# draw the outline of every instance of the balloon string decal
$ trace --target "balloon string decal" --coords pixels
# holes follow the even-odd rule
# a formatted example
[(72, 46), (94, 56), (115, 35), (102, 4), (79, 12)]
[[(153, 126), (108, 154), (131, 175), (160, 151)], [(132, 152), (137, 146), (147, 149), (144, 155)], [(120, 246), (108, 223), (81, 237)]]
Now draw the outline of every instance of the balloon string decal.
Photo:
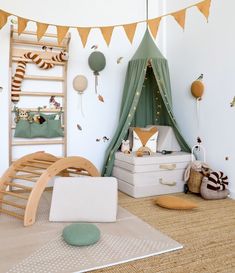
[(94, 73), (95, 77), (95, 93), (98, 94), (98, 77), (99, 73)]
[(201, 98), (197, 98), (197, 102), (196, 103), (197, 107), (196, 112), (197, 110), (197, 125), (198, 135), (200, 135), (200, 118), (201, 120), (200, 113), (200, 104)]
[(83, 101), (82, 97), (83, 97), (81, 93), (80, 99), (80, 103), (81, 113), (83, 117), (85, 117), (83, 109)]

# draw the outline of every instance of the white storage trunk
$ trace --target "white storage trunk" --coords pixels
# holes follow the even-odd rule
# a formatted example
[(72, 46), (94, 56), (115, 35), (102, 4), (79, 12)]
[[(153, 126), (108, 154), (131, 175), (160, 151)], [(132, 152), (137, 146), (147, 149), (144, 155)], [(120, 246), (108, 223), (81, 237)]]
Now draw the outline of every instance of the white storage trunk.
[(119, 152), (115, 153), (115, 161), (112, 175), (118, 179), (118, 184), (119, 190), (124, 192), (131, 196), (137, 198), (171, 193), (182, 192), (184, 186), (183, 175), (186, 167), (191, 160), (191, 154), (183, 152), (173, 152), (172, 154), (164, 155), (158, 153), (150, 156), (136, 157), (135, 153), (130, 154), (130, 155)]

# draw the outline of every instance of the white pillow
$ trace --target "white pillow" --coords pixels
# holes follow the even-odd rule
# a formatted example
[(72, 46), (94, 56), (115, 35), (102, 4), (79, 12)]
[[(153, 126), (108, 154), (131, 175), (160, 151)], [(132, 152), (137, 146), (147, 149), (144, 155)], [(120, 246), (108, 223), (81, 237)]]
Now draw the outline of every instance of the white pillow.
[(172, 127), (171, 126), (149, 125), (146, 127), (149, 128), (157, 127), (159, 133), (157, 145), (157, 150), (158, 152), (162, 152), (164, 150), (176, 152), (177, 151), (181, 151), (181, 148), (177, 140), (174, 132)]
[(149, 148), (152, 152), (156, 152), (157, 150), (157, 144), (158, 132), (156, 127), (152, 127), (154, 128), (134, 128), (133, 131), (133, 144), (132, 151), (138, 151), (140, 148), (145, 147)]

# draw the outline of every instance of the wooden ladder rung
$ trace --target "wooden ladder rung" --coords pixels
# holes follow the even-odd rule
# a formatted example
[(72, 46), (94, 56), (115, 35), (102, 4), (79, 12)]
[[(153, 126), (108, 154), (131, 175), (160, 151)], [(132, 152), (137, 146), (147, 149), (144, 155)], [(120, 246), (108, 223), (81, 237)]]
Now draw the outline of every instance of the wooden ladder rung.
[(24, 78), (26, 80), (38, 80), (53, 81), (64, 81), (64, 78), (63, 77), (53, 76), (49, 76), (33, 75), (25, 75)]
[(0, 190), (0, 194), (1, 192), (2, 194), (12, 196), (26, 200), (28, 200), (28, 196), (23, 195), (16, 193), (13, 192)]
[(11, 211), (4, 209), (0, 208), (0, 212), (4, 213), (8, 215), (13, 216), (19, 219), (24, 220), (24, 215), (21, 215)]
[(54, 140), (48, 141), (50, 140), (46, 141), (48, 140), (44, 141), (18, 141), (12, 142), (12, 146), (17, 146), (32, 145), (44, 145), (55, 144), (53, 145), (60, 144), (64, 144), (64, 141), (62, 140), (56, 140), (52, 141)]
[(59, 45), (56, 43), (48, 43), (44, 42), (32, 41), (20, 39), (14, 39), (11, 41), (15, 44), (25, 45), (42, 46), (40, 45), (46, 46), (59, 48), (64, 49), (67, 47), (64, 45)]
[(9, 186), (18, 188), (30, 191), (34, 188), (27, 186), (11, 182), (5, 182), (4, 184)]
[[(47, 97), (53, 96), (60, 97), (64, 97), (64, 94), (63, 93), (49, 92), (37, 92), (25, 91), (21, 91), (20, 94), (20, 96), (49, 96)], [(12, 91), (11, 93), (12, 95), (16, 95), (20, 93), (18, 92), (16, 92)]]
[(16, 168), (16, 171), (21, 172), (23, 172), (33, 174), (40, 176), (42, 175), (42, 173), (31, 170), (27, 170), (19, 168)]
[[(37, 165), (35, 164), (40, 164), (41, 163), (36, 163), (32, 164), (34, 163), (29, 164), (31, 163), (25, 163), (20, 165), (22, 165), (22, 166), (35, 168), (36, 169), (46, 169), (49, 167), (44, 165), (45, 166), (42, 166)], [(42, 165), (44, 164), (42, 164), (41, 162)]]
[(30, 162), (41, 163), (50, 165), (57, 161), (59, 158), (58, 159), (50, 160), (46, 160), (34, 158), (33, 160), (29, 160), (28, 162)]
[[(62, 108), (58, 109), (44, 108), (41, 108), (40, 111), (42, 113), (57, 113), (64, 112), (64, 109), (63, 108), (61, 109)], [(21, 110), (33, 112), (38, 112), (38, 108), (21, 108)], [(12, 108), (12, 112), (15, 112), (14, 108)]]
[(26, 209), (26, 206), (24, 205), (17, 204), (13, 202), (6, 200), (0, 200), (0, 203), (11, 206), (22, 209)]
[(19, 179), (32, 182), (37, 182), (37, 180), (22, 176), (18, 175), (13, 175), (8, 177), (15, 179)]
[(28, 161), (31, 162), (40, 162), (46, 164), (51, 164), (59, 160), (59, 158), (53, 159), (48, 159), (36, 158), (36, 157), (33, 159)]
[[(13, 53), (12, 60), (13, 62), (24, 61), (28, 63), (35, 63), (30, 59), (23, 58), (20, 56), (14, 55), (14, 51)], [(64, 62), (61, 62), (51, 61), (50, 59), (50, 63), (53, 64), (61, 66), (63, 66), (67, 63)]]
[[(32, 35), (35, 36), (37, 35), (37, 32), (31, 31), (24, 31), (20, 34)], [(55, 34), (49, 33), (45, 33), (44, 32), (43, 37), (52, 37), (57, 39), (57, 35)], [(66, 40), (70, 38), (69, 32), (64, 38), (64, 40)], [(13, 29), (13, 32), (18, 34), (18, 30), (17, 29)]]

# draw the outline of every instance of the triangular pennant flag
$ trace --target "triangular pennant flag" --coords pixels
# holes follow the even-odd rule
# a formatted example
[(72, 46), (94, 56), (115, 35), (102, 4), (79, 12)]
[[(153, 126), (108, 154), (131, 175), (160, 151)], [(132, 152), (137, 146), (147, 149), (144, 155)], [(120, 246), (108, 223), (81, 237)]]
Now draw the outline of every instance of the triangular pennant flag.
[(131, 24), (123, 25), (123, 27), (128, 38), (130, 42), (131, 43), (132, 43), (135, 33), (137, 25), (137, 23), (135, 23)]
[(46, 31), (48, 27), (48, 24), (45, 24), (37, 22), (37, 37), (38, 41), (42, 38)]
[(89, 27), (85, 28), (87, 27), (78, 27), (77, 29), (81, 39), (83, 46), (84, 48), (86, 45), (86, 41), (87, 43), (88, 36), (90, 32), (91, 28)]
[(5, 12), (1, 10), (0, 11), (0, 30), (7, 22), (8, 17), (10, 14)]
[(186, 13), (186, 9), (181, 10), (170, 14), (175, 18), (175, 19), (180, 26), (184, 29), (185, 25), (185, 19)]
[(109, 46), (111, 39), (114, 27), (113, 26), (109, 26), (107, 27), (100, 27), (100, 29), (105, 40), (108, 46)]
[(66, 35), (69, 29), (69, 27), (65, 26), (56, 26), (57, 28), (57, 34), (58, 44), (62, 44), (61, 43)]
[(197, 4), (196, 5), (200, 12), (206, 17), (206, 18), (208, 22), (208, 19), (210, 11), (211, 0), (206, 0), (202, 2)]
[(148, 21), (148, 25), (150, 30), (153, 37), (156, 38), (157, 34), (161, 19), (161, 17), (157, 18), (149, 20)]
[(18, 35), (19, 35), (25, 30), (26, 26), (27, 26), (28, 20), (20, 17), (18, 17)]

